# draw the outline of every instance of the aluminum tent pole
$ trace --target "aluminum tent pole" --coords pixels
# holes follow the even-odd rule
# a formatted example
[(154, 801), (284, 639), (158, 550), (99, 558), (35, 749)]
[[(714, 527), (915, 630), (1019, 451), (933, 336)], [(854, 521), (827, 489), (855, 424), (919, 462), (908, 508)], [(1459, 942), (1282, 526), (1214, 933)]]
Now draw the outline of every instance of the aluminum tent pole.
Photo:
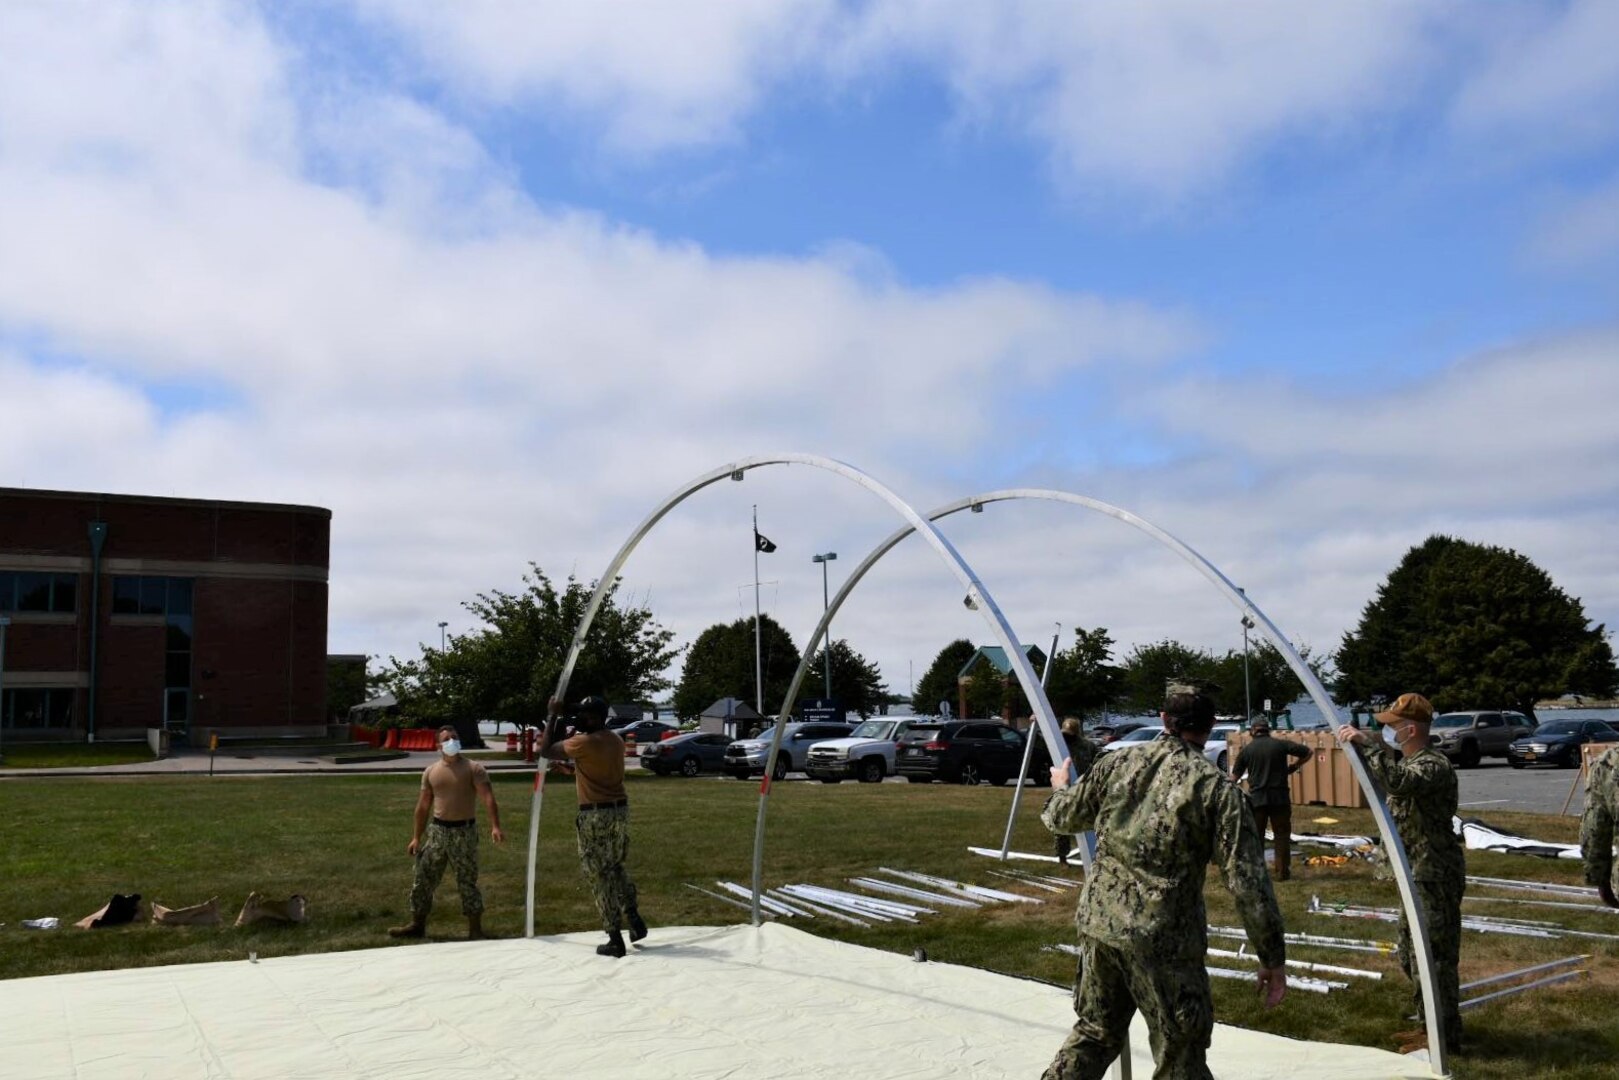
[[(1025, 748), (1016, 784), (1013, 791), (1013, 796), (999, 859), (1004, 863), (1007, 859), (1024, 783), (1027, 777), (1035, 741), (1032, 723), (1031, 728), (1025, 735)], [(1054, 661), (1060, 637), (1061, 622), (1057, 622), (1057, 630), (1053, 636), (1052, 645), (1041, 674), (1041, 685), (1044, 690), (1049, 685), (1049, 677)]]

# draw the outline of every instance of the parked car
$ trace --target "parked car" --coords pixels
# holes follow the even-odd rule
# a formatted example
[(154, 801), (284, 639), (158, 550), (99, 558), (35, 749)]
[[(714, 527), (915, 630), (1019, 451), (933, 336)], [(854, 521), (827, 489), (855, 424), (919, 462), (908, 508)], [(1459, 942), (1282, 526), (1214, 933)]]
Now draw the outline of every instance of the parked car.
[(1141, 726), (1118, 736), (1100, 746), (1103, 753), (1114, 752), (1146, 745), (1166, 733), (1161, 726)]
[[(804, 771), (811, 748), (823, 741), (848, 737), (853, 727), (846, 723), (820, 722), (791, 722), (786, 725), (773, 776), (775, 780), (783, 779), (790, 771)], [(763, 774), (773, 737), (773, 730), (767, 726), (757, 738), (732, 741), (725, 751), (724, 770), (738, 780)]]
[(1204, 756), (1223, 773), (1228, 773), (1233, 762), (1228, 751), (1228, 737), (1242, 729), (1239, 723), (1216, 723), (1212, 730), (1204, 748)]
[(701, 732), (691, 732), (646, 745), (641, 749), (640, 758), (642, 767), (660, 775), (675, 773), (690, 777), (706, 771), (720, 771), (724, 766), (726, 749), (732, 743), (727, 735)]
[(1158, 728), (1158, 723), (1144, 720), (1116, 720), (1096, 725), (1086, 732), (1099, 746), (1105, 746), (1134, 731), (1147, 727)]
[[(1228, 772), (1232, 762), (1229, 756), (1228, 737), (1241, 729), (1239, 724), (1215, 724), (1203, 749), (1204, 756), (1222, 772)], [(1101, 747), (1102, 752), (1112, 752), (1146, 745), (1160, 738), (1169, 737), (1169, 733), (1161, 727), (1146, 726), (1134, 730), (1123, 737)]]
[(1572, 768), (1579, 764), (1582, 746), (1588, 743), (1619, 743), (1619, 733), (1607, 724), (1596, 720), (1557, 720), (1541, 724), (1532, 734), (1515, 740), (1509, 747), (1509, 762), (1513, 768), (1521, 768), (1526, 765), (1548, 763)]
[(1485, 757), (1509, 757), (1509, 748), (1513, 742), (1533, 734), (1534, 726), (1524, 714), (1508, 711), (1474, 710), (1445, 713), (1435, 717), (1430, 730), (1430, 741), (1433, 746), (1462, 767), (1474, 767)]
[(678, 733), (678, 728), (671, 724), (655, 720), (641, 720), (611, 729), (627, 742), (632, 736), (637, 744), (653, 743), (663, 739), (665, 735)]
[(855, 778), (862, 782), (875, 783), (896, 772), (896, 743), (914, 723), (909, 720), (874, 719), (865, 721), (855, 727), (848, 737), (819, 743), (810, 749), (804, 771), (809, 777), (835, 784), (846, 778)]
[[(896, 757), (897, 772), (909, 781), (924, 783), (936, 780), (974, 785), (984, 780), (999, 784), (1018, 777), (1022, 759), (1025, 737), (1008, 725), (990, 721), (956, 721), (939, 724), (913, 724), (900, 741)], [(1049, 779), (1049, 761), (1037, 768), (1031, 761), (1030, 775), (1039, 779)], [(1043, 751), (1034, 755), (1045, 762)]]

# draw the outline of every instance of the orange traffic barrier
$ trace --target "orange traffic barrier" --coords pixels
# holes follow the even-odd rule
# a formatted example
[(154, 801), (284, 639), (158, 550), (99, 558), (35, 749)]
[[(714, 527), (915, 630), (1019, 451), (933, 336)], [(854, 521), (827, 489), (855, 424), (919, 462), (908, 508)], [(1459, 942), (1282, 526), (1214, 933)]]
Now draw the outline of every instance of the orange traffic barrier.
[(518, 736), (516, 732), (508, 732), (506, 736), (506, 752), (511, 753), (517, 752), (518, 747)]
[(635, 757), (637, 752), (636, 745), (636, 738), (633, 734), (629, 734), (623, 739), (625, 750), (624, 752), (626, 757)]
[(384, 743), (384, 748), (391, 749), (397, 749), (400, 731), (392, 728), (387, 731)]

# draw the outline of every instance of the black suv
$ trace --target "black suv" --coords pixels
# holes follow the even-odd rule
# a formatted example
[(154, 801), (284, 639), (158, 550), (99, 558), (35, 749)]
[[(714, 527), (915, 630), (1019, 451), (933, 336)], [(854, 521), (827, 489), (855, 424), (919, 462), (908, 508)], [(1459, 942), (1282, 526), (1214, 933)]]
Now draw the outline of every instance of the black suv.
[[(931, 724), (913, 724), (898, 743), (896, 754), (896, 771), (910, 782), (921, 783), (937, 780), (974, 785), (986, 779), (996, 785), (1017, 778), (1024, 754), (1024, 736), (1006, 724), (990, 721), (968, 720)], [(1048, 782), (1051, 764), (1042, 744), (1037, 745), (1030, 764), (1029, 777), (1037, 783)]]

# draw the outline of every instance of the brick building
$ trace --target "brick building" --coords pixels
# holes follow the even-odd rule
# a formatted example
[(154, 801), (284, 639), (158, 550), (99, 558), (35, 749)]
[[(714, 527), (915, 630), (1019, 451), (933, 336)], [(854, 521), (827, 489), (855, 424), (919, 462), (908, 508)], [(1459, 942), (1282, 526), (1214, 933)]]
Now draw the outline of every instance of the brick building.
[(9, 618), (0, 688), (0, 721), (6, 739), (117, 739), (143, 736), (148, 728), (165, 727), (201, 743), (209, 732), (248, 735), (324, 732), (330, 511), (311, 507), (0, 488), (0, 612)]

